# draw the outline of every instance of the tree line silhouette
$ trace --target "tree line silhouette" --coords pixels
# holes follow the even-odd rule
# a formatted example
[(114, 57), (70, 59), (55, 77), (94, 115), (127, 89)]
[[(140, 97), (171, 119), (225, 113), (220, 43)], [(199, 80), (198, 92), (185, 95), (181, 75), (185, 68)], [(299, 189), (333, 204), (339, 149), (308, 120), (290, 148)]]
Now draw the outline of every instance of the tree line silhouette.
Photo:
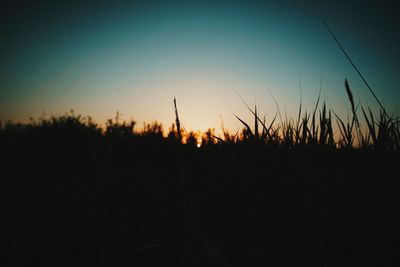
[[(347, 123), (318, 102), (312, 112), (302, 112), (300, 105), (298, 118), (275, 123), (277, 116), (268, 124), (255, 109), (249, 109), (254, 116), (254, 128), (238, 117), (245, 127), (241, 132), (232, 134), (225, 130), (222, 136), (216, 136), (212, 129), (200, 136), (193, 132), (187, 133), (182, 129), (175, 100), (176, 121), (165, 134), (161, 123), (146, 124), (142, 131), (135, 131), (135, 121), (121, 121), (118, 112), (115, 119), (108, 120), (103, 129), (90, 118), (70, 113), (56, 117), (42, 118), (23, 124), (10, 122), (2, 123), (0, 129), (0, 143), (2, 155), (2, 197), (3, 239), (7, 242), (2, 266), (277, 266), (377, 266), (395, 266), (400, 222), (396, 213), (399, 203), (399, 120), (380, 110), (378, 117), (369, 109), (361, 108), (362, 120), (358, 117), (359, 107), (354, 104), (349, 86), (346, 80), (346, 89), (351, 104), (352, 116)], [(334, 121), (337, 125), (339, 137), (334, 136)]]

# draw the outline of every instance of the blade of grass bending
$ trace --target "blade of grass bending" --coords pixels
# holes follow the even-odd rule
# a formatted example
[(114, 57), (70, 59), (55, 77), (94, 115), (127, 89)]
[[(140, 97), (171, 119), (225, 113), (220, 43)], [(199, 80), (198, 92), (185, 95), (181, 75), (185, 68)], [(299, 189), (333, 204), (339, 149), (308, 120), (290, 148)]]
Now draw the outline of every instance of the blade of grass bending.
[(366, 80), (360, 72), (347, 53), (334, 34), (330, 28), (324, 20), (323, 19), (323, 23), (329, 32), (340, 48), (345, 56), (361, 78), (371, 93), (374, 97), (377, 102), (378, 103), (385, 114), (387, 117), (388, 115), (385, 109), (381, 103), (378, 98), (373, 91)]
[(211, 135), (212, 137), (223, 143), (226, 143), (223, 139), (217, 136), (213, 135)]
[(299, 78), (299, 82), (300, 98), (299, 111), (298, 115), (297, 126), (299, 125), (301, 117), (302, 105), (302, 91), (301, 78), (301, 74)]
[(242, 96), (240, 95), (238, 91), (235, 90), (235, 92), (239, 97), (245, 105), (253, 115), (257, 118), (258, 122), (260, 122), (263, 127), (263, 131), (264, 129), (269, 138), (271, 138), (269, 131), (272, 125), (275, 120), (276, 116), (275, 117), (269, 128), (267, 128), (265, 124), (256, 114), (249, 106)]
[[(349, 139), (349, 138), (347, 134), (349, 132), (345, 129), (347, 129), (344, 123), (338, 115), (333, 111), (333, 112), (337, 119), (337, 123), (339, 127), (338, 127), (342, 136), (342, 139), (343, 137), (348, 144), (350, 140)], [(340, 121), (340, 125), (339, 123)]]
[(280, 121), (281, 125), (285, 124), (283, 122), (283, 121), (279, 106), (276, 100), (272, 94), (271, 90), (270, 92), (271, 98), (272, 98), (274, 103), (276, 106)]
[(250, 111), (251, 111), (254, 116), (255, 114), (253, 110), (252, 110), (244, 99), (239, 93), (236, 89), (235, 92), (239, 97), (241, 100), (249, 110)]
[(237, 140), (238, 135), (239, 131), (238, 131), (233, 135), (232, 139), (233, 143), (236, 139)]
[[(277, 117), (277, 115), (276, 113), (268, 128), (267, 129), (267, 133), (270, 138), (271, 138), (270, 131), (271, 130), (274, 123)], [(263, 125), (264, 127), (266, 126), (264, 125)]]
[(252, 139), (253, 138), (254, 138), (253, 134), (249, 125), (237, 116), (234, 114), (235, 117), (243, 124), (244, 124), (244, 125), (248, 131)]
[(373, 143), (376, 143), (376, 137), (374, 124), (373, 117), (371, 117), (371, 121), (369, 120), (367, 115), (363, 107), (361, 106), (362, 111), (368, 127), (369, 128), (369, 132), (373, 140)]
[[(262, 129), (261, 138), (264, 139), (265, 139), (266, 131), (265, 133), (265, 128)], [(265, 125), (265, 120), (266, 120), (264, 115), (263, 122)]]

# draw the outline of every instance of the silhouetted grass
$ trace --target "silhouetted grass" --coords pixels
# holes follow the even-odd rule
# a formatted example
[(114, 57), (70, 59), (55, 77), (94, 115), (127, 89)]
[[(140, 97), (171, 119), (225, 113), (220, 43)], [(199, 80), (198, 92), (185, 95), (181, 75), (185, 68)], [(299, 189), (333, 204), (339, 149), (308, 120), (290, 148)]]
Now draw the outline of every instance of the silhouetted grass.
[[(187, 133), (182, 129), (177, 107), (174, 100), (176, 120), (167, 134), (160, 123), (145, 124), (142, 131), (135, 130), (135, 121), (120, 121), (119, 114), (102, 128), (90, 118), (85, 118), (72, 112), (59, 117), (41, 118), (26, 124), (7, 122), (0, 126), (0, 142), (2, 157), (2, 219), (5, 224), (1, 239), (8, 241), (2, 266), (315, 266), (396, 266), (400, 222), (396, 213), (399, 203), (399, 120), (383, 111), (374, 114), (372, 110), (355, 104), (350, 87), (346, 80), (345, 86), (351, 110), (351, 118), (344, 120), (318, 100), (312, 111), (302, 111), (301, 101), (297, 120), (287, 119), (277, 123), (275, 117), (268, 123), (255, 108), (250, 110), (254, 117), (254, 127), (238, 117), (245, 128), (240, 132), (231, 134), (223, 128), (223, 136), (216, 136), (212, 129), (203, 134)], [(201, 148), (196, 146), (201, 139)]]

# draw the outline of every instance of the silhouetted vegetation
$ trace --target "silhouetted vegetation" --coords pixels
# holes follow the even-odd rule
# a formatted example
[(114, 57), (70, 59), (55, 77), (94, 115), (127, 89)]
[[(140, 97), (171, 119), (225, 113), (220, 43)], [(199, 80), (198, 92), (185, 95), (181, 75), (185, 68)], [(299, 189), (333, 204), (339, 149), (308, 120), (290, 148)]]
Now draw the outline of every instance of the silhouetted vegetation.
[(216, 136), (212, 128), (203, 134), (186, 133), (181, 127), (175, 100), (176, 121), (166, 133), (160, 123), (145, 124), (143, 130), (137, 132), (135, 121), (121, 121), (118, 114), (103, 127), (86, 118), (71, 112), (59, 117), (43, 118), (24, 124), (10, 122), (2, 123), (0, 129), (0, 142), (2, 154), (3, 223), (3, 239), (8, 241), (2, 266), (344, 266), (396, 266), (400, 222), (396, 213), (399, 202), (399, 119), (382, 110), (376, 115), (369, 109), (355, 104), (350, 87), (346, 80), (345, 87), (350, 101), (351, 117), (345, 121), (318, 101), (313, 111), (303, 111), (300, 103), (298, 118), (276, 123), (276, 117), (268, 122), (258, 114), (257, 109), (248, 108), (254, 116), (254, 127), (237, 117), (245, 126), (241, 132), (233, 134), (223, 129), (223, 136)]

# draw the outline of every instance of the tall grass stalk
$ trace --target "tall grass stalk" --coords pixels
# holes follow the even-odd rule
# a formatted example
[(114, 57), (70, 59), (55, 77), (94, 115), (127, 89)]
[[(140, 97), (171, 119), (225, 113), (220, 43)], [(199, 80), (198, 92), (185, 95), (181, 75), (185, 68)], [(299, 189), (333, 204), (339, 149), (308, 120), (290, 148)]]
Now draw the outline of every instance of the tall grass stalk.
[(323, 21), (323, 23), (335, 41), (338, 45), (345, 56), (356, 71), (359, 76), (360, 76), (364, 83), (367, 87), (379, 105), (384, 114), (389, 117), (384, 107), (366, 80), (357, 67), (353, 62), (348, 54), (344, 48), (341, 44), (336, 37), (333, 32), (325, 21)]

